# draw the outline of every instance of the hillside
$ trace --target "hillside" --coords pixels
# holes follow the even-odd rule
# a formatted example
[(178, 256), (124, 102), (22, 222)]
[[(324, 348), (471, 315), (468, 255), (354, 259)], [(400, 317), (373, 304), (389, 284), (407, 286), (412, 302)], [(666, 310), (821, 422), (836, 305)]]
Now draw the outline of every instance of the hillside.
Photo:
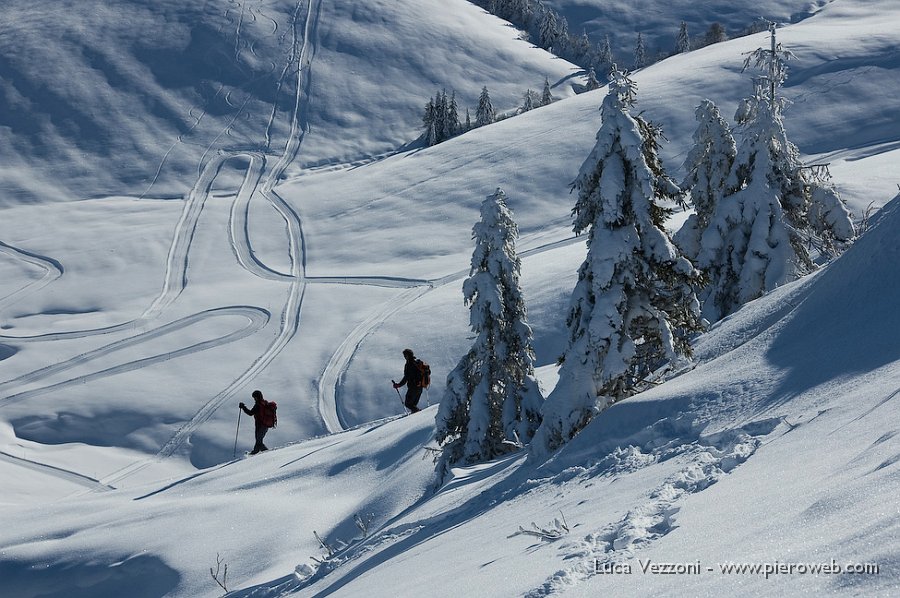
[[(228, 589), (236, 596), (527, 595), (892, 595), (900, 584), (896, 521), (898, 345), (897, 190), (900, 7), (890, 0), (836, 0), (825, 4), (731, 2), (726, 16), (718, 3), (647, 3), (629, 11), (598, 13), (600, 3), (550, 2), (581, 27), (592, 27), (601, 15), (626, 31), (640, 10), (662, 40), (670, 20), (748, 22), (767, 6), (782, 23), (777, 39), (795, 53), (786, 85), (786, 128), (808, 164), (825, 164), (865, 233), (847, 253), (826, 268), (746, 306), (698, 338), (691, 366), (652, 390), (613, 406), (546, 463), (520, 454), (458, 471), (448, 485), (433, 487), (434, 417), (447, 373), (472, 341), (460, 287), (468, 271), (479, 204), (498, 186), (505, 190), (520, 230), (523, 284), (545, 395), (555, 383), (557, 359), (565, 347), (565, 313), (585, 244), (571, 233), (571, 183), (594, 141), (604, 89), (578, 94), (581, 70), (519, 39), (515, 29), (464, 0), (293, 1), (285, 0), (62, 2), (13, 0), (0, 32), (0, 470), (4, 516), (0, 532), (0, 594), (15, 596), (221, 596), (208, 571), (218, 556), (229, 565)], [(769, 42), (761, 33), (679, 55), (637, 72), (638, 111), (664, 128), (664, 164), (677, 180), (695, 127), (693, 110), (704, 97), (714, 100), (728, 118), (751, 89), (751, 72), (741, 72), (745, 53)], [(546, 76), (558, 101), (427, 148), (419, 139), (424, 103), (439, 89), (455, 90), (462, 106), (473, 107), (486, 84), (499, 111), (514, 111), (525, 89), (540, 89)], [(407, 346), (431, 363), (434, 382), (422, 413), (407, 418), (390, 381), (402, 375), (401, 350)], [(773, 575), (721, 573), (719, 563), (828, 563), (878, 564), (878, 574)], [(257, 388), (279, 403), (279, 426), (266, 437), (270, 452), (242, 460), (252, 443), (252, 423), (235, 408)], [(647, 562), (703, 564), (699, 575), (666, 576), (640, 572)], [(537, 538), (531, 523), (560, 533), (557, 539)], [(314, 532), (335, 552), (328, 559)], [(633, 573), (605, 574), (628, 563)]]
[(615, 58), (624, 65), (630, 66), (634, 55), (637, 33), (641, 33), (649, 56), (660, 54), (666, 56), (674, 53), (681, 21), (686, 24), (689, 35), (693, 38), (702, 38), (714, 23), (721, 25), (729, 37), (739, 37), (762, 19), (784, 24), (799, 22), (811, 16), (834, 0), (822, 0), (817, 2), (765, 0), (753, 3), (737, 3), (720, 0), (699, 3), (688, 0), (678, 0), (662, 3), (651, 0), (545, 0), (545, 4), (567, 19), (570, 24), (570, 32), (580, 34), (583, 30), (595, 43), (608, 34)]
[[(280, 152), (289, 136), (299, 132), (291, 127), (291, 113), (299, 106), (300, 128), (311, 132), (293, 168), (343, 164), (391, 152), (415, 141), (421, 133), (421, 116), (426, 101), (442, 88), (458, 91), (460, 105), (474, 110), (482, 86), (489, 84), (497, 107), (506, 110), (518, 105), (526, 88), (540, 89), (546, 76), (557, 84), (559, 97), (570, 95), (566, 82), (574, 67), (520, 42), (509, 27), (464, 0), (402, 0), (338, 3), (307, 2), (298, 0), (220, 0), (186, 4), (177, 0), (67, 1), (10, 1), (5, 10), (18, 18), (4, 20), (0, 44), (5, 59), (0, 69), (0, 127), (6, 141), (0, 148), (2, 205), (24, 201), (68, 200), (123, 195), (157, 198), (180, 197), (196, 176), (200, 165), (221, 151)], [(303, 94), (297, 95), (298, 70), (304, 82)]]

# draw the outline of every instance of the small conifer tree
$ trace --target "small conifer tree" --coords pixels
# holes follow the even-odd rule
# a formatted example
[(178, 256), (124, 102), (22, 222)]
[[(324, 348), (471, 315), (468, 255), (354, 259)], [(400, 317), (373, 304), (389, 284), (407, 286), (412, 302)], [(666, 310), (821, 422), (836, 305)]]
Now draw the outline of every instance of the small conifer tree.
[(545, 77), (545, 81), (541, 97), (540, 104), (541, 106), (545, 106), (550, 104), (553, 102), (553, 98), (550, 86), (549, 79)]
[(470, 325), (476, 336), (472, 347), (448, 376), (445, 394), (436, 418), (437, 441), (444, 445), (441, 468), (459, 462), (472, 463), (491, 459), (531, 440), (540, 420), (539, 410), (543, 400), (534, 377), (532, 337), (519, 280), (520, 262), (515, 250), (518, 229), (506, 204), (506, 195), (499, 187), (481, 205), (481, 220), (473, 228), (474, 249), (469, 277), (463, 285), (463, 293), (470, 310)]
[(636, 70), (645, 67), (647, 64), (647, 57), (642, 34), (639, 31), (637, 38), (634, 55), (634, 69)]
[(694, 211), (676, 235), (675, 242), (690, 259), (696, 260), (700, 250), (700, 240), (726, 190), (726, 183), (732, 168), (736, 153), (736, 144), (728, 125), (713, 102), (705, 99), (696, 109), (695, 114), (698, 125), (693, 136), (693, 145), (684, 163), (684, 168), (687, 174), (681, 185), (682, 190), (689, 195)]
[(676, 53), (685, 53), (691, 51), (691, 42), (686, 22), (682, 21), (680, 27), (676, 40)]
[(479, 102), (476, 111), (476, 126), (480, 127), (494, 122), (496, 118), (495, 112), (491, 100), (488, 88), (484, 86), (480, 95)]

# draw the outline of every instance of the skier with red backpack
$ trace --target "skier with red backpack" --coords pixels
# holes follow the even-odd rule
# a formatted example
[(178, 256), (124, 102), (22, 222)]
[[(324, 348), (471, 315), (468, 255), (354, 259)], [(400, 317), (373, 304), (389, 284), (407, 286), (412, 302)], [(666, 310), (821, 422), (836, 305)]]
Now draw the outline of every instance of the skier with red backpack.
[(407, 389), (406, 398), (404, 402), (405, 407), (413, 414), (421, 410), (417, 405), (424, 389), (430, 385), (430, 366), (421, 360), (416, 358), (412, 350), (407, 348), (403, 350), (403, 355), (406, 360), (404, 368), (404, 375), (400, 382), (392, 382), (395, 390), (407, 384)]
[(254, 455), (269, 448), (263, 444), (263, 439), (269, 428), (277, 426), (277, 404), (273, 401), (268, 401), (264, 399), (262, 392), (258, 390), (254, 390), (251, 395), (255, 402), (253, 408), (248, 409), (242, 401), (239, 405), (240, 409), (244, 411), (247, 415), (253, 416), (255, 421), (255, 437), (256, 443), (253, 449), (249, 454)]

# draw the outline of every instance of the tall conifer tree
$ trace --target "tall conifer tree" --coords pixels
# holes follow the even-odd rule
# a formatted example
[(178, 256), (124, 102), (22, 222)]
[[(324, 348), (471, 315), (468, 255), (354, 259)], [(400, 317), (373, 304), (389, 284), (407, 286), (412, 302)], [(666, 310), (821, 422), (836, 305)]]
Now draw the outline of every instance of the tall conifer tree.
[(663, 171), (658, 155), (659, 129), (641, 117), (630, 115), (637, 89), (633, 81), (613, 67), (609, 92), (601, 106), (602, 124), (596, 136), (596, 145), (582, 165), (574, 186), (579, 195), (573, 211), (575, 233), (586, 233), (588, 253), (580, 268), (578, 281), (571, 297), (568, 321), (569, 339), (557, 385), (544, 404), (543, 421), (531, 445), (536, 454), (544, 454), (566, 442), (607, 406), (639, 391), (649, 375), (666, 362), (690, 353), (689, 336), (700, 329), (699, 306), (693, 289), (700, 275), (669, 239), (663, 223), (670, 211), (662, 204), (680, 196), (679, 188)]
[(543, 400), (534, 377), (532, 337), (520, 284), (520, 262), (515, 249), (518, 229), (506, 204), (506, 195), (499, 187), (495, 193), (487, 197), (481, 207), (481, 220), (473, 228), (474, 248), (469, 276), (463, 286), (463, 293), (470, 310), (470, 326), (476, 336), (472, 347), (448, 376), (445, 394), (436, 418), (436, 440), (444, 446), (441, 468), (459, 462), (471, 463), (491, 459), (531, 440), (540, 420), (539, 410)]

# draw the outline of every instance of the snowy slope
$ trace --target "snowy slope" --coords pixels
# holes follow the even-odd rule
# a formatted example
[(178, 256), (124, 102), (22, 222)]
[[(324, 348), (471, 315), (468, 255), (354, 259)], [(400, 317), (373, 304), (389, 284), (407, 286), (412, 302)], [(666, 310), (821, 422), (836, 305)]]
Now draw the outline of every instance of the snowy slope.
[(817, 2), (806, 0), (763, 0), (755, 2), (734, 2), (727, 0), (713, 0), (706, 2), (695, 2), (691, 0), (674, 0), (662, 3), (651, 0), (544, 0), (544, 4), (552, 8), (568, 20), (570, 33), (580, 35), (583, 31), (596, 45), (608, 34), (614, 57), (623, 68), (632, 66), (638, 33), (642, 34), (647, 56), (667, 56), (675, 53), (677, 36), (682, 21), (687, 25), (688, 34), (693, 38), (703, 37), (713, 23), (719, 23), (730, 37), (738, 36), (763, 19), (782, 24), (801, 21), (834, 0), (821, 0)]
[(8, 0), (0, 33), (0, 114), (1, 206), (16, 201), (72, 200), (118, 194), (153, 198), (179, 196), (192, 184), (200, 165), (221, 150), (279, 151), (292, 131), (289, 116), (297, 103), (296, 84), (298, 67), (314, 103), (300, 97), (303, 129), (312, 132), (294, 166), (305, 167), (365, 159), (414, 142), (420, 134), (423, 105), (440, 89), (457, 90), (460, 107), (474, 110), (482, 87), (489, 84), (497, 107), (504, 111), (518, 105), (526, 88), (539, 89), (546, 76), (556, 85), (559, 98), (569, 95), (567, 80), (574, 67), (520, 41), (507, 25), (464, 0), (392, 0), (328, 3), (293, 0), (218, 0), (203, 2), (126, 0), (112, 3), (101, 0), (57, 1)]
[[(44, 109), (19, 101), (15, 128), (3, 123), (4, 181), (0, 217), (0, 499), (0, 595), (220, 595), (207, 570), (223, 555), (236, 595), (511, 595), (552, 593), (634, 595), (837, 592), (889, 595), (898, 583), (896, 525), (897, 317), (896, 201), (851, 251), (826, 270), (747, 306), (697, 341), (697, 368), (609, 411), (548, 464), (530, 463), (523, 455), (465, 470), (433, 496), (430, 454), (434, 407), (414, 418), (384, 420), (403, 411), (389, 380), (401, 376), (401, 349), (409, 345), (433, 364), (435, 384), (426, 400), (438, 402), (443, 378), (470, 342), (460, 288), (471, 254), (470, 232), (483, 197), (502, 185), (520, 226), (524, 287), (543, 377), (550, 387), (562, 348), (566, 302), (585, 248), (570, 232), (570, 182), (594, 140), (603, 90), (572, 97), (564, 82), (576, 69), (516, 39), (513, 30), (465, 2), (256, 2), (175, 3), (13, 4), (26, 17), (3, 25), (4, 86), (24, 75), (49, 81), (53, 69), (77, 73)], [(788, 133), (810, 162), (827, 162), (856, 216), (896, 195), (899, 7), (891, 1), (839, 0), (778, 33), (797, 55), (784, 92), (794, 103), (785, 116)], [(665, 128), (667, 165), (676, 174), (693, 130), (693, 109), (704, 96), (714, 99), (728, 116), (750, 89), (749, 74), (741, 74), (742, 54), (767, 42), (760, 34), (673, 58), (637, 73), (639, 108)], [(440, 86), (474, 96), (487, 83), (498, 106), (513, 105), (525, 87), (538, 87), (548, 74), (565, 100), (429, 148), (400, 148), (418, 134), (421, 105)], [(826, 562), (831, 559), (881, 564), (879, 575), (827, 577), (593, 575), (593, 563), (682, 562)], [(279, 402), (279, 425), (266, 440), (275, 451), (234, 462), (237, 403), (256, 387)], [(243, 70), (228, 82), (217, 55), (240, 65), (306, 64), (299, 77), (286, 76), (270, 129), (272, 101)], [(223, 102), (178, 142), (192, 99), (207, 97)], [(516, 532), (519, 526), (548, 525), (563, 516), (571, 530), (554, 543)], [(63, 117), (73, 105), (106, 132), (80, 135)], [(321, 553), (314, 530), (332, 546), (353, 542), (314, 574)], [(113, 79), (127, 73), (133, 84), (74, 84), (91, 75)], [(249, 448), (251, 426), (245, 417), (237, 433), (237, 450)], [(170, 53), (150, 59), (135, 49), (145, 43)], [(368, 539), (360, 542), (354, 514), (368, 521)], [(170, 147), (158, 181), (142, 200), (143, 193)], [(281, 78), (277, 69), (259, 80), (271, 89)], [(180, 116), (159, 116), (167, 101)], [(47, 202), (62, 197), (96, 198), (78, 202)], [(34, 58), (39, 47), (60, 60)], [(140, 159), (134, 173), (120, 165)]]

